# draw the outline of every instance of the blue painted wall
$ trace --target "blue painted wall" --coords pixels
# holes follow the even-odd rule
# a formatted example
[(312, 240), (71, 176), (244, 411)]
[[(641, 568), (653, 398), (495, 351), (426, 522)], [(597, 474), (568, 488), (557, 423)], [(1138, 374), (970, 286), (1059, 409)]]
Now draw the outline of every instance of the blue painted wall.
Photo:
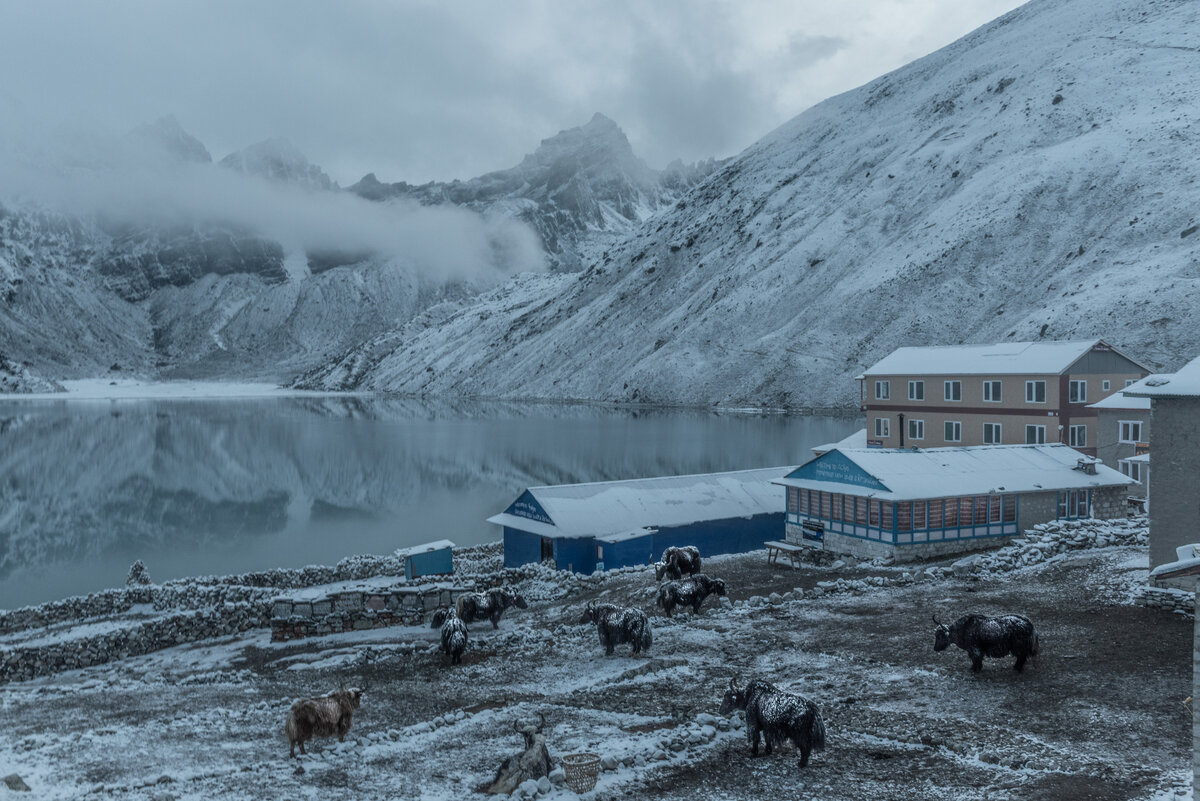
[(452, 552), (449, 547), (444, 549), (411, 555), (406, 558), (406, 575), (409, 580), (416, 577), (430, 575), (453, 573), (453, 563)]
[(541, 554), (541, 536), (505, 526), (503, 530), (504, 534), (504, 567), (516, 568), (526, 564), (540, 562)]
[(646, 535), (613, 543), (596, 543), (603, 546), (605, 568), (607, 569), (650, 564), (659, 555), (654, 553), (654, 543), (652, 534), (648, 533)]
[(589, 574), (594, 572), (596, 563), (596, 543), (593, 537), (581, 537), (577, 538), (561, 537), (554, 540), (554, 550), (555, 564), (558, 569), (565, 570), (569, 568), (574, 572)]
[(654, 556), (658, 559), (666, 547), (693, 545), (699, 549), (702, 557), (730, 553), (742, 553), (763, 548), (766, 541), (782, 539), (785, 526), (785, 513), (781, 511), (751, 517), (699, 522), (671, 528), (661, 528), (654, 537)]

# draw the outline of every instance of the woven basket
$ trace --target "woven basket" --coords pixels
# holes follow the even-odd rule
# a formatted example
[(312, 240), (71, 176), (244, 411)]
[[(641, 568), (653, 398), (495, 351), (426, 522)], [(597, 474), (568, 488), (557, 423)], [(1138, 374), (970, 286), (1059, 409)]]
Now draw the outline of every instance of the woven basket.
[(561, 760), (565, 775), (566, 784), (576, 793), (581, 794), (591, 790), (596, 784), (600, 768), (600, 757), (595, 754), (587, 753), (565, 754)]

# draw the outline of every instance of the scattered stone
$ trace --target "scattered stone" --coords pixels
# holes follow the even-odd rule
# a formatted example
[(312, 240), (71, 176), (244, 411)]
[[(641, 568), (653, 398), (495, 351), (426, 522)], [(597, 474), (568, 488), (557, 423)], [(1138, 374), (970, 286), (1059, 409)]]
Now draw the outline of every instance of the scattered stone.
[(769, 603), (773, 605), (777, 605), (783, 602), (783, 597), (777, 592), (772, 592), (768, 598)]
[(552, 782), (546, 775), (537, 779), (537, 789), (539, 793), (544, 794), (549, 793), (552, 788)]
[(837, 559), (830, 565), (830, 569), (835, 571), (840, 570), (846, 567), (848, 565), (844, 559)]
[(614, 771), (617, 769), (619, 762), (615, 756), (610, 755), (606, 755), (601, 758), (601, 766), (604, 771)]
[(27, 792), (31, 789), (18, 774), (13, 773), (3, 778), (4, 785), (10, 790), (13, 791)]

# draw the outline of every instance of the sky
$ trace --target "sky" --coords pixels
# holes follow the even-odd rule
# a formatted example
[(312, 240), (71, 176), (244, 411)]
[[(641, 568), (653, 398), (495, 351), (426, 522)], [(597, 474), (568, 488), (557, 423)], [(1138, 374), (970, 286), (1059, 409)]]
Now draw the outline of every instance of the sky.
[(625, 130), (637, 154), (658, 169), (670, 161), (730, 157), (813, 104), (924, 56), (1020, 4), (1014, 0), (740, 0), (732, 3), (707, 0), (527, 0), (287, 1), (223, 0), (111, 0), (92, 2), (0, 0), (0, 115), (9, 119), (0, 131), (52, 132), (117, 134), (170, 113), (217, 158), (268, 137), (285, 137), (344, 187), (371, 171), (386, 182), (464, 179), (514, 165), (542, 139), (585, 122), (599, 110)]

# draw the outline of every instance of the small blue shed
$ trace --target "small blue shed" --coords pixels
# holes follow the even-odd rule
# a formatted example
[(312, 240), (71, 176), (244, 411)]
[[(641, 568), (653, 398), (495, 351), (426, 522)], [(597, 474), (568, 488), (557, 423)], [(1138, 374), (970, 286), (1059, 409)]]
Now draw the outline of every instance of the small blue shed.
[(505, 566), (510, 567), (551, 560), (556, 567), (582, 573), (648, 563), (658, 558), (667, 546), (695, 545), (704, 556), (761, 549), (766, 541), (776, 539), (784, 521), (785, 500), (782, 488), (772, 484), (794, 470), (793, 466), (731, 472), (528, 488), (503, 512), (488, 519), (503, 528)]
[(453, 573), (453, 563), (452, 550), (454, 543), (448, 540), (441, 540), (396, 550), (395, 555), (404, 559), (405, 563), (405, 574), (408, 581), (421, 576), (449, 574)]

